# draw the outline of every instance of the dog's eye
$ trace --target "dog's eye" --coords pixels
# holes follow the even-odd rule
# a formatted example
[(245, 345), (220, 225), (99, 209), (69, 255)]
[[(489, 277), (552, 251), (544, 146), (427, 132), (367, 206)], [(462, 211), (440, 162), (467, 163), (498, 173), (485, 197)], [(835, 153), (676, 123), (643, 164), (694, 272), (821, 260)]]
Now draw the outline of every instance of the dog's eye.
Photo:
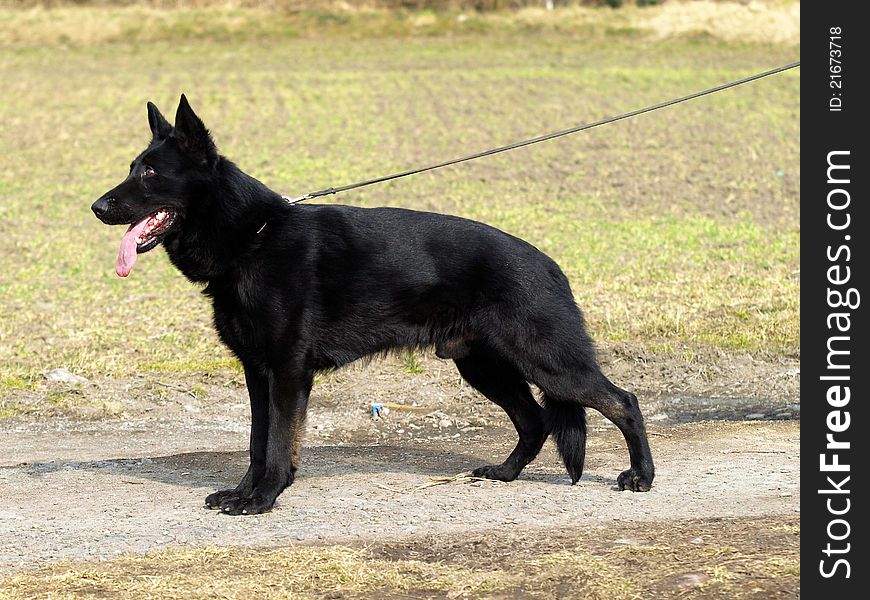
[(142, 174), (143, 177), (151, 177), (155, 175), (156, 175), (156, 171), (150, 166), (146, 165), (143, 169)]

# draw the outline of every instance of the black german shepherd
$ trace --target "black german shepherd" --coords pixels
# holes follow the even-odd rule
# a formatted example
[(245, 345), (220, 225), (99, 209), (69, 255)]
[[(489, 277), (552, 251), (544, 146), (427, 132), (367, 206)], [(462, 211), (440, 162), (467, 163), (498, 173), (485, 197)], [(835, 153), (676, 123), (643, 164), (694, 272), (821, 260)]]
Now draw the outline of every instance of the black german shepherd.
[[(214, 322), (221, 339), (242, 362), (251, 404), (250, 467), (236, 488), (209, 494), (205, 505), (233, 515), (266, 512), (292, 480), (299, 465), (300, 441), (314, 373), (393, 349), (433, 347), (440, 358), (453, 360), (464, 380), (507, 412), (518, 432), (519, 443), (503, 464), (476, 468), (474, 475), (506, 481), (514, 480), (552, 434), (573, 483), (580, 479), (584, 464), (586, 437), (585, 406), (598, 410), (619, 427), (627, 441), (631, 466), (618, 477), (618, 488), (647, 492), (653, 483), (654, 467), (637, 398), (608, 381), (597, 365), (594, 349), (566, 278), (555, 262), (531, 245), (485, 224), (457, 217), (391, 208), (366, 209), (331, 205), (292, 205), (219, 154), (208, 131), (182, 94), (173, 127), (152, 103), (147, 104), (152, 141), (132, 163), (126, 180), (93, 203), (92, 210), (103, 223), (128, 225), (115, 267), (121, 277), (129, 275), (137, 256), (162, 243), (172, 263), (191, 281), (205, 284), (204, 293), (213, 300)], [(534, 399), (529, 382), (541, 389), (543, 406)]]

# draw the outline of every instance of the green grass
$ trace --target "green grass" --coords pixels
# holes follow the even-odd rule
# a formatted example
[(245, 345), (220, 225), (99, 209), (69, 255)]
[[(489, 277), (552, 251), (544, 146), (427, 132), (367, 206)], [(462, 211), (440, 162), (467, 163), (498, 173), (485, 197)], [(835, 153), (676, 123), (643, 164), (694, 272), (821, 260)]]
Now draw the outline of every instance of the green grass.
[(23, 390), (32, 389), (33, 385), (32, 381), (28, 381), (28, 380), (16, 375), (0, 375), (0, 391), (7, 390)]
[[(278, 191), (297, 194), (397, 171), (604, 117), (731, 80), (797, 58), (796, 48), (692, 38), (652, 41), (631, 33), (610, 44), (571, 33), (495, 29), (495, 33), (399, 38), (388, 36), (320, 41), (283, 37), (256, 38), (239, 35), (230, 43), (197, 38), (60, 47), (20, 47), (2, 50), (0, 104), (0, 207), (0, 372), (5, 382), (33, 381), (41, 370), (63, 366), (87, 376), (126, 375), (142, 370), (197, 372), (239, 368), (211, 331), (209, 303), (170, 265), (161, 249), (142, 257), (128, 281), (117, 278), (112, 269), (123, 229), (103, 226), (89, 212), (90, 202), (125, 177), (127, 165), (149, 139), (144, 104), (152, 99), (170, 116), (182, 90), (211, 128), (223, 153)], [(795, 71), (606, 128), (325, 200), (366, 206), (391, 205), (453, 213), (488, 222), (533, 242), (563, 265), (599, 343), (623, 342), (658, 352), (697, 347), (797, 355), (799, 351), (799, 73)]]
[(416, 351), (412, 349), (400, 351), (398, 357), (403, 371), (408, 374), (417, 375), (425, 373), (425, 368), (420, 354)]
[(220, 373), (230, 371), (241, 373), (243, 369), (240, 361), (233, 357), (224, 357), (211, 359), (190, 358), (189, 360), (180, 360), (176, 358), (142, 364), (141, 366), (142, 370), (163, 373), (189, 373), (193, 372), (207, 375)]

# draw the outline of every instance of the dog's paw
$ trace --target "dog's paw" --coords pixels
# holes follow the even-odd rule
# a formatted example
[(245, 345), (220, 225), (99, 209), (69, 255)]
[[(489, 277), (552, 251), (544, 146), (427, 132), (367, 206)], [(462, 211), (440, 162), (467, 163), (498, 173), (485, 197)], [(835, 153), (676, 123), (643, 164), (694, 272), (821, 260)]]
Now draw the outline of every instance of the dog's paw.
[(224, 490), (218, 491), (207, 496), (205, 500), (205, 507), (211, 509), (216, 509), (220, 508), (221, 504), (231, 499), (238, 499), (240, 496), (239, 492), (234, 489)]
[(219, 506), (221, 513), (234, 516), (260, 514), (270, 511), (274, 505), (274, 500), (268, 501), (259, 494), (255, 493), (250, 496), (244, 497), (230, 497), (224, 500)]
[(487, 465), (477, 468), (472, 472), (472, 476), (508, 482), (515, 480), (519, 473), (514, 469), (507, 467), (503, 464), (498, 465)]
[(620, 474), (617, 480), (617, 484), (620, 491), (627, 490), (638, 492), (645, 492), (650, 490), (652, 486), (652, 477), (639, 474), (633, 469), (628, 469)]

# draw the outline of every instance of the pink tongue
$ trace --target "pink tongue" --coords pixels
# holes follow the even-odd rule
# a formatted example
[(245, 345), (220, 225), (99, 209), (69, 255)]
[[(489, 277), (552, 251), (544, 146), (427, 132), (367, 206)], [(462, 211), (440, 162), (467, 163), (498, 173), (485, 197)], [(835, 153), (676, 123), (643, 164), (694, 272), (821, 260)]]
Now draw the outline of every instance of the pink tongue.
[(150, 217), (150, 216), (137, 223), (132, 225), (125, 234), (122, 240), (115, 268), (117, 275), (121, 277), (127, 277), (130, 273), (137, 259), (137, 244), (136, 240), (144, 230)]

